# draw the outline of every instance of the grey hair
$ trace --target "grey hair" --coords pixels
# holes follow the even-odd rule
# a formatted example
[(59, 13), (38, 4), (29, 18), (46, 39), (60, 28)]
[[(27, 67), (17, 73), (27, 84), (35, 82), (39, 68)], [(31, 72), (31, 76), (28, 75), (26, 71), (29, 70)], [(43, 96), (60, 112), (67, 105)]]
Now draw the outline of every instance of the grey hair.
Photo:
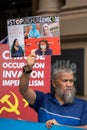
[(52, 75), (51, 79), (54, 80), (52, 79), (56, 80), (58, 78), (59, 74), (59, 73), (63, 73), (66, 72), (74, 74), (71, 68), (62, 66), (63, 67), (59, 67), (53, 68), (52, 73), (51, 77)]

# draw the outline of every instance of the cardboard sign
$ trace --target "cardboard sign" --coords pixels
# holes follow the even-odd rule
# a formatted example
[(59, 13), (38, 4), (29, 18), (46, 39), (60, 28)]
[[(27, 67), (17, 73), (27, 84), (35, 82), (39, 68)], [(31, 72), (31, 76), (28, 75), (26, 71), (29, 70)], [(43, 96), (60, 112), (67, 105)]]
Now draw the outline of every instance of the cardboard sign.
[[(10, 56), (13, 57), (23, 57), (28, 55), (32, 52), (38, 55), (59, 55), (61, 54), (60, 39), (60, 32), (59, 17), (57, 16), (35, 16), (33, 17), (28, 17), (12, 19), (8, 19), (7, 22), (8, 37), (9, 45)], [(41, 47), (41, 42), (44, 42), (45, 46), (46, 45), (44, 49), (42, 45)]]

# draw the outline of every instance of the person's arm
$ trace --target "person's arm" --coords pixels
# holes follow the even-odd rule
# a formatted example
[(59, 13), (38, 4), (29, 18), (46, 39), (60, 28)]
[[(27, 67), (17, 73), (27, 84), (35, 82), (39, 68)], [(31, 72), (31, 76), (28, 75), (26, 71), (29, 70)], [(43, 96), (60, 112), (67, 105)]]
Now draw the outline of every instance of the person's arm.
[(86, 129), (87, 130), (87, 125), (82, 125), (84, 126), (78, 126), (75, 128), (79, 128)]
[(47, 128), (51, 128), (53, 124), (54, 125), (60, 125), (55, 119), (51, 119), (51, 120), (46, 121), (46, 126)]
[[(21, 77), (20, 78), (19, 91), (22, 95), (28, 102), (29, 104), (33, 105), (35, 101), (36, 97), (36, 94), (34, 90), (29, 87), (29, 83), (30, 73), (23, 73)], [(30, 71), (35, 63), (36, 55), (32, 54), (28, 56), (27, 59), (27, 63), (26, 70), (29, 71)]]
[[(62, 125), (58, 123), (55, 119), (52, 119), (47, 121), (46, 120), (46, 124), (47, 128), (50, 128), (54, 125), (58, 125), (62, 126)], [(78, 128), (87, 129), (87, 125), (82, 125), (84, 126), (71, 126), (74, 128)], [(64, 126), (64, 125), (63, 124), (63, 126)]]

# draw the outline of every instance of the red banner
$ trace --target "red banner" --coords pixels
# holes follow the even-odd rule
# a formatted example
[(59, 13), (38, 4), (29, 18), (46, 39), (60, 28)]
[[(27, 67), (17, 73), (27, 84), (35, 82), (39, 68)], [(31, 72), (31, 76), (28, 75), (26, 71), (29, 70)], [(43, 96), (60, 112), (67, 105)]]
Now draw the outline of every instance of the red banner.
[[(27, 120), (32, 121), (37, 121), (37, 115), (28, 105), (28, 104), (21, 95), (18, 90), (19, 80), (20, 82), (20, 77), (22, 73), (22, 69), (23, 67), (26, 63), (26, 57), (16, 58), (12, 58), (10, 57), (9, 48), (8, 44), (0, 44), (0, 62), (1, 60), (0, 69), (1, 74), (0, 79), (0, 117), (10, 118), (19, 119)], [(29, 86), (33, 88), (34, 90), (38, 90), (44, 92), (49, 92), (50, 90), (50, 56), (38, 56), (36, 60), (36, 62), (33, 68), (33, 70), (31, 74), (31, 78), (29, 84)]]

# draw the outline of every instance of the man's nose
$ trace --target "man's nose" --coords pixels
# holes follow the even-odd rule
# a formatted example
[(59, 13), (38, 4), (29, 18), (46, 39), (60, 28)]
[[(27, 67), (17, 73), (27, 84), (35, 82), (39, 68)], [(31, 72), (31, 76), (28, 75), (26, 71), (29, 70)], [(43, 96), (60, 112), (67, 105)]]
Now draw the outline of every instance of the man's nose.
[(67, 80), (67, 86), (71, 86), (72, 82), (69, 80)]

